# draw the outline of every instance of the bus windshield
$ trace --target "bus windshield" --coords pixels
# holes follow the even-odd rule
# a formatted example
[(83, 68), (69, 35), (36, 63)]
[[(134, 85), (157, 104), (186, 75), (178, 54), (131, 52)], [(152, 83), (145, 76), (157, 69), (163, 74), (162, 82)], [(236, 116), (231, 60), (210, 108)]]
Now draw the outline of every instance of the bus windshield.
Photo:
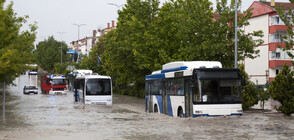
[(51, 79), (51, 84), (54, 85), (66, 85), (65, 79)]
[(241, 103), (240, 84), (241, 84), (240, 80), (198, 80), (198, 90), (197, 90), (195, 98), (196, 102), (201, 103)]
[(111, 95), (111, 84), (110, 79), (89, 79), (88, 81), (87, 79), (86, 86), (86, 95)]

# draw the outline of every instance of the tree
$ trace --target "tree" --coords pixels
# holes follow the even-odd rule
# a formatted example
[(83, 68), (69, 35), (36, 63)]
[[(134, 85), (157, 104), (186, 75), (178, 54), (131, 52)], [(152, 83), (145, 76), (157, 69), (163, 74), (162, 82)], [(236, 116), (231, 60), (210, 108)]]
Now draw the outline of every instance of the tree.
[(55, 63), (53, 71), (54, 73), (59, 74), (67, 75), (70, 71), (67, 70), (67, 66), (70, 64), (66, 63), (61, 64), (59, 63)]
[(78, 67), (82, 69), (90, 69), (97, 73), (102, 74), (100, 75), (106, 74), (103, 68), (102, 67), (103, 63), (101, 62), (102, 56), (104, 50), (103, 39), (104, 41), (104, 37), (102, 34), (102, 36), (98, 38), (98, 42), (95, 45), (91, 50), (88, 57), (83, 58), (81, 61), (79, 66)]
[(60, 42), (55, 40), (53, 36), (51, 36), (46, 40), (42, 41), (37, 44), (37, 48), (34, 53), (35, 53), (37, 61), (37, 62), (41, 68), (42, 67), (45, 70), (52, 72), (56, 63), (60, 63), (61, 56), (60, 51), (61, 45), (62, 47), (62, 58), (64, 63), (66, 63), (68, 61), (66, 52), (68, 51), (68, 48), (65, 42)]
[[(260, 105), (262, 108), (263, 110), (264, 108), (265, 101), (267, 101), (270, 97), (269, 90), (268, 92), (269, 83), (267, 82), (264, 87), (262, 87), (258, 88), (258, 100), (260, 101)], [(264, 89), (265, 87), (265, 91)]]
[(279, 101), (281, 104), (281, 106), (276, 109), (281, 112), (286, 115), (291, 115), (289, 114), (294, 113), (294, 72), (292, 71), (291, 70), (287, 64), (285, 64), (282, 70), (275, 78), (272, 82), (269, 88), (269, 91), (273, 99)]
[(242, 106), (243, 110), (247, 110), (251, 108), (253, 105), (258, 103), (258, 91), (255, 87), (255, 84), (252, 82), (250, 80), (247, 73), (246, 73), (244, 69), (244, 65), (243, 64), (239, 66), (240, 70), (241, 77), (243, 78), (245, 82), (245, 86), (242, 86), (241, 92), (242, 94)]
[(265, 85), (258, 88), (258, 99), (260, 102), (260, 106), (264, 109), (265, 100), (266, 101), (270, 98), (269, 87), (268, 76), (268, 72), (266, 69), (266, 78), (267, 80)]
[[(149, 32), (152, 28), (152, 22), (155, 18), (155, 14), (158, 10), (159, 3), (158, 0), (148, 0), (144, 1), (138, 0), (127, 0), (127, 3), (123, 9), (123, 10), (118, 12), (119, 16), (118, 19), (117, 28), (112, 30), (105, 35), (104, 45), (106, 49), (103, 54), (102, 57), (103, 68), (106, 69), (107, 75), (110, 75), (114, 80), (116, 84), (116, 89), (120, 88), (121, 94), (126, 94), (144, 97), (144, 90), (145, 80), (144, 78), (147, 73), (152, 73), (149, 69), (143, 67), (147, 64), (142, 61), (142, 57), (150, 60), (153, 58), (147, 58), (146, 54), (150, 53), (151, 46), (147, 43), (151, 41), (149, 37), (150, 33)], [(150, 63), (147, 65), (151, 65), (154, 63)]]
[[(103, 69), (112, 77), (123, 94), (127, 94), (139, 96), (144, 96), (144, 91), (145, 75), (149, 75), (153, 71), (160, 69), (163, 64), (174, 61), (195, 61), (199, 60), (212, 61), (221, 61), (224, 67), (232, 67), (234, 64), (234, 24), (234, 11), (232, 7), (226, 6), (227, 0), (218, 1), (217, 11), (221, 16), (218, 20), (214, 20), (214, 16), (212, 4), (209, 0), (178, 0), (166, 2), (160, 9), (158, 0), (147, 0), (143, 1), (137, 0), (128, 0), (123, 10), (118, 12), (119, 15), (116, 29), (113, 29), (105, 35), (104, 42), (104, 51), (102, 55)], [(262, 43), (262, 40), (253, 40), (253, 37), (262, 37), (261, 31), (247, 34), (242, 31), (238, 31), (239, 42), (238, 53), (239, 61), (246, 57), (253, 58), (260, 51), (253, 49)], [(240, 14), (238, 26), (248, 25), (248, 20), (251, 15), (250, 10), (246, 13)]]
[[(294, 13), (292, 12), (292, 8), (289, 8), (288, 11), (286, 11), (284, 5), (281, 7), (276, 7), (278, 14), (281, 19), (285, 24), (288, 28), (287, 31), (287, 35), (281, 37), (281, 41), (285, 43), (285, 48), (282, 49), (287, 52), (288, 56), (294, 59), (294, 53), (293, 55), (294, 48), (293, 50), (294, 40), (294, 33), (293, 29), (294, 21)], [(291, 3), (294, 3), (294, 0), (290, 0)], [(292, 60), (292, 64), (294, 65), (294, 63)], [(281, 47), (280, 44), (279, 47)]]
[(21, 73), (25, 71), (30, 68), (26, 64), (33, 64), (33, 56), (32, 52), (34, 48), (34, 43), (36, 36), (36, 30), (37, 28), (35, 24), (29, 25), (29, 30), (24, 31), (20, 32), (20, 29), (29, 17), (27, 16), (21, 17), (17, 17), (16, 13), (14, 13), (12, 1), (5, 9), (4, 6), (5, 0), (0, 0), (0, 82), (4, 82), (11, 83), (14, 79), (16, 77)]

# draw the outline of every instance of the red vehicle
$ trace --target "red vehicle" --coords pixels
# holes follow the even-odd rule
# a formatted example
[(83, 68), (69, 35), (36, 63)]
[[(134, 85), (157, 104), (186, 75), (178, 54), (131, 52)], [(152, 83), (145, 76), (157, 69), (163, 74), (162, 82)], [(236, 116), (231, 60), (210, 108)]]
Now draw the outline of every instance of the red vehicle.
[(58, 75), (45, 75), (41, 80), (41, 89), (42, 93), (51, 94), (65, 94), (64, 90), (66, 90), (66, 81), (65, 83), (66, 79), (65, 76), (61, 75), (62, 76)]

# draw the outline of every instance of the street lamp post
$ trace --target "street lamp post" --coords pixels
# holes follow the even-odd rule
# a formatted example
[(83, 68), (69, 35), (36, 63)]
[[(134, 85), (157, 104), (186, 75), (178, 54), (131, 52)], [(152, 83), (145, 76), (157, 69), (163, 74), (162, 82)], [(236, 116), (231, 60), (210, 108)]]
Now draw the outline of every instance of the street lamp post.
[[(79, 45), (79, 37), (80, 27), (85, 25), (87, 24), (72, 24), (78, 27), (78, 35), (77, 48), (77, 52), (79, 53), (79, 49), (78, 51)], [(79, 54), (78, 53), (78, 57), (77, 62), (79, 58)]]
[(62, 34), (67, 33), (65, 32), (58, 32), (61, 36), (61, 65), (62, 63)]
[(237, 54), (238, 56), (237, 51), (238, 40), (237, 37), (237, 11), (238, 13), (237, 8), (237, 4), (238, 0), (235, 0), (235, 68), (239, 67), (238, 66), (237, 61)]
[(122, 7), (124, 4), (119, 5), (114, 3), (107, 3), (108, 5), (112, 5), (117, 7), (119, 11), (120, 7)]

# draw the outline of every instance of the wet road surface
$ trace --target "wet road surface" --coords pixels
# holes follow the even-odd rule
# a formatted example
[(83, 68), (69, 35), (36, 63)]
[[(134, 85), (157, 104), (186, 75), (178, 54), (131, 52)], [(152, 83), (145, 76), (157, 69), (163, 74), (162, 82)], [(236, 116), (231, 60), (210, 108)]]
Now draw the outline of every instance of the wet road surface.
[(24, 95), (22, 91), (23, 85), (40, 85), (37, 81), (35, 76), (22, 75), (14, 81), (15, 85), (7, 87), (6, 102), (6, 111), (5, 122), (2, 116), (2, 103), (3, 99), (2, 88), (0, 94), (0, 107), (1, 111), (0, 124), (0, 140), (12, 140), (16, 139), (27, 140), (37, 140), (41, 139), (48, 140), (56, 139), (69, 140), (77, 140), (130, 139), (169, 139), (263, 139), (294, 139), (294, 117), (288, 117), (276, 112), (257, 110), (245, 112), (243, 116), (223, 117), (215, 117), (209, 118), (205, 117), (197, 118), (175, 118), (164, 115), (144, 112), (144, 100), (128, 96), (114, 95), (112, 106), (87, 105), (73, 102), (73, 95), (70, 91), (65, 95), (46, 95), (40, 94), (40, 87), (39, 94)]

